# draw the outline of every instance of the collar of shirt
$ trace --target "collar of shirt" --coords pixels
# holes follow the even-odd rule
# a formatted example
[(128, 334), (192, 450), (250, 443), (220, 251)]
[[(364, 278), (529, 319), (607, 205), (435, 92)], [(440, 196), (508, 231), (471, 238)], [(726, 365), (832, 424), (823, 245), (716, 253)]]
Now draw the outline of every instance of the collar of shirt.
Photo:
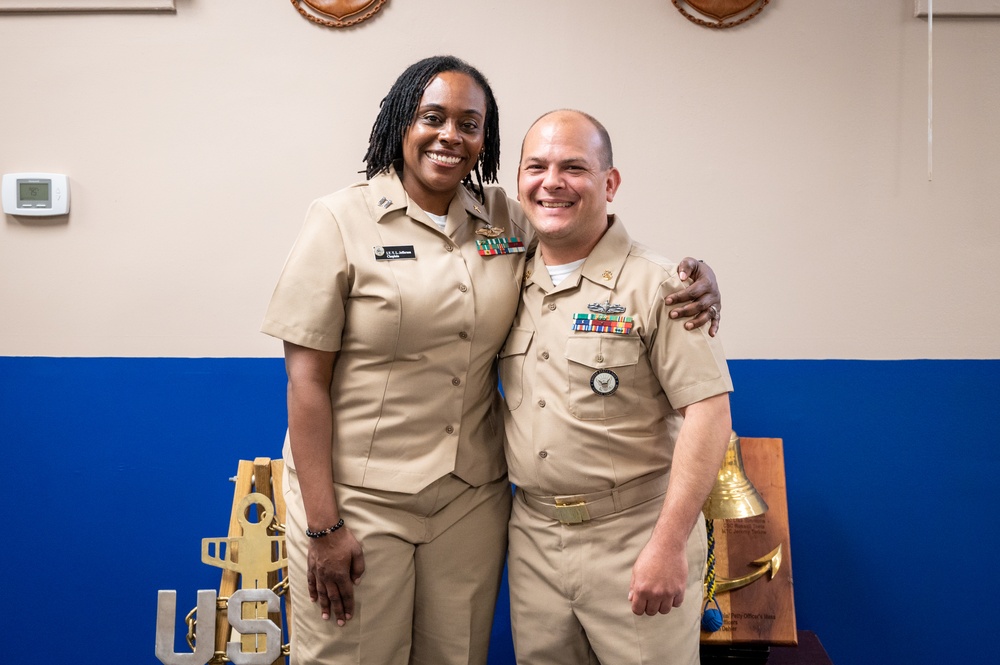
[(582, 279), (586, 279), (596, 285), (612, 290), (616, 286), (623, 266), (631, 250), (633, 242), (617, 214), (608, 215), (609, 227), (589, 255), (583, 265), (576, 273), (565, 278), (557, 288), (553, 286), (541, 257), (538, 253), (528, 262), (525, 278), (525, 286), (535, 284), (547, 292), (560, 291), (576, 287)]
[[(374, 207), (372, 211), (376, 222), (380, 222), (390, 212), (405, 209), (409, 216), (427, 223), (437, 229), (438, 227), (427, 217), (425, 212), (415, 203), (411, 201), (404, 188), (395, 167), (391, 166), (389, 172), (375, 175), (367, 183), (371, 193)], [(470, 216), (488, 224), (489, 220), (484, 204), (480, 203), (465, 186), (460, 186), (456, 196), (449, 206), (448, 216), (452, 217), (464, 210)]]

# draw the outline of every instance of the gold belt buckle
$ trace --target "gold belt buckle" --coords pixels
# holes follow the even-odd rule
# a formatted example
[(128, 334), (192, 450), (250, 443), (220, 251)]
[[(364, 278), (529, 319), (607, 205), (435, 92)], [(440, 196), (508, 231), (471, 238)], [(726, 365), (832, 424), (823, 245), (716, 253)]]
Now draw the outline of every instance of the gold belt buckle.
[(585, 501), (578, 501), (570, 502), (564, 499), (556, 498), (556, 507), (555, 511), (556, 517), (561, 524), (576, 524), (590, 520), (590, 515)]

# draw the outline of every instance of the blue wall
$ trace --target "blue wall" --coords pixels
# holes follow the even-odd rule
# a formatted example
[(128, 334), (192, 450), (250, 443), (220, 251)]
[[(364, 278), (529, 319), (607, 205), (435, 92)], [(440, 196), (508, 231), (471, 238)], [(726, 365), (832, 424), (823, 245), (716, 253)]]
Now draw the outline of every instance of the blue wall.
[[(194, 607), (196, 589), (218, 588), (219, 572), (200, 563), (200, 538), (226, 535), (236, 460), (279, 455), (285, 426), (283, 365), (280, 359), (78, 359), (0, 357), (0, 436), (8, 474), (0, 494), (8, 515), (2, 555), (9, 631), (26, 650), (44, 654), (44, 662), (95, 665), (109, 663), (158, 664), (153, 654), (157, 589), (177, 589), (179, 612)], [(733, 397), (734, 425), (740, 435), (784, 438), (798, 625), (816, 631), (837, 665), (901, 663), (985, 662), (996, 656), (983, 634), (985, 610), (1000, 591), (991, 568), (1000, 555), (996, 526), (992, 416), (1000, 401), (1000, 361), (742, 361), (730, 362), (737, 390)], [(505, 616), (499, 616), (491, 664), (512, 663)]]

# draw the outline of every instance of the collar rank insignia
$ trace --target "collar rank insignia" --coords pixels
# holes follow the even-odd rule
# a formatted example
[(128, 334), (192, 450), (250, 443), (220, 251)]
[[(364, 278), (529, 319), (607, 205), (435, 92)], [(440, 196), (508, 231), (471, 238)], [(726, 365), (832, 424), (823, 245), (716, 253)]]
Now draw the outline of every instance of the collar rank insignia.
[(503, 255), (508, 254), (523, 253), (526, 249), (522, 240), (516, 237), (505, 238), (501, 237), (491, 238), (476, 241), (479, 254), (483, 256)]
[(627, 317), (619, 315), (584, 313), (575, 313), (572, 331), (607, 333), (626, 335), (630, 333), (634, 323), (633, 317)]

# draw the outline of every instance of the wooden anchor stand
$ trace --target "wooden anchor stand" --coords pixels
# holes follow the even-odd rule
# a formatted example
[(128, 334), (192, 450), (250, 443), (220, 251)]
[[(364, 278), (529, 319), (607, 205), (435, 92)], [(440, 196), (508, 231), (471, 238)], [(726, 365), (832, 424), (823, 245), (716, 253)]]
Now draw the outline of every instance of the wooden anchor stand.
[[(271, 589), (280, 596), (287, 595), (287, 555), (283, 534), (286, 510), (282, 489), (283, 460), (260, 457), (252, 461), (240, 460), (235, 480), (235, 489), (228, 538), (205, 538), (202, 542), (202, 562), (223, 569), (216, 612), (215, 654), (211, 663), (225, 662), (226, 644), (238, 636), (227, 620), (228, 600), (237, 589)], [(243, 619), (270, 619), (281, 631), (283, 645), (287, 644), (292, 609), (290, 602), (285, 602), (285, 622), (280, 611), (267, 613), (267, 603), (245, 603), (242, 609)], [(265, 652), (267, 635), (262, 634), (238, 635), (245, 654)], [(282, 665), (286, 662), (287, 648), (282, 647), (280, 655), (272, 665)], [(257, 505), (257, 522), (250, 521), (250, 507)]]

